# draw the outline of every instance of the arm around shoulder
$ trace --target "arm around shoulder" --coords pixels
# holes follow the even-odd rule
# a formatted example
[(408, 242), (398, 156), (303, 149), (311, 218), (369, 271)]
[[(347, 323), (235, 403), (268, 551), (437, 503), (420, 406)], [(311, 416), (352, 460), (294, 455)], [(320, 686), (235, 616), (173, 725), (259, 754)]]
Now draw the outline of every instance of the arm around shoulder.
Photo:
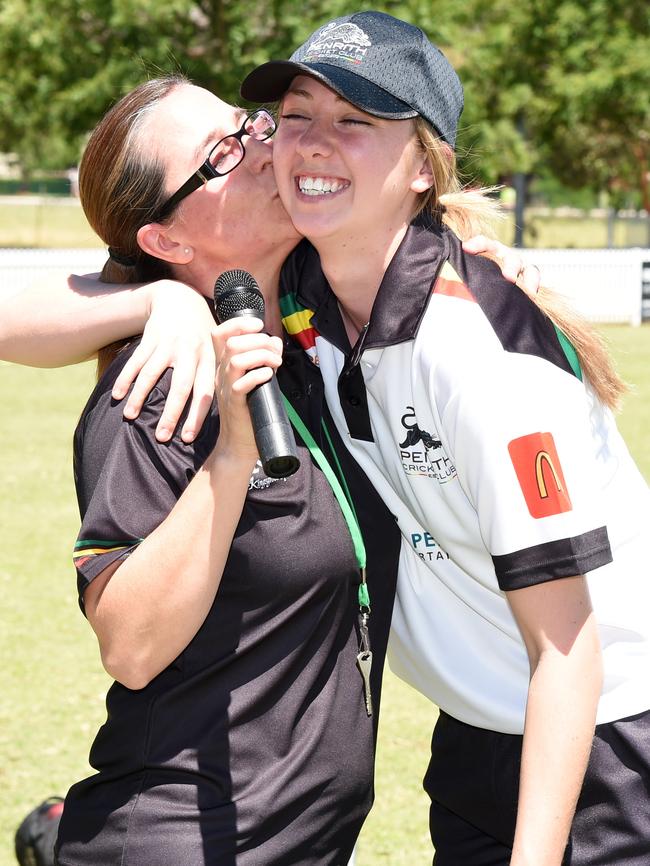
[(150, 292), (147, 286), (119, 286), (101, 282), (97, 274), (89, 275), (70, 275), (66, 277), (44, 277), (42, 281), (20, 292), (0, 297), (0, 358), (11, 362), (40, 367), (57, 367), (79, 362), (94, 356), (99, 349), (106, 345), (141, 332), (148, 318), (150, 307)]

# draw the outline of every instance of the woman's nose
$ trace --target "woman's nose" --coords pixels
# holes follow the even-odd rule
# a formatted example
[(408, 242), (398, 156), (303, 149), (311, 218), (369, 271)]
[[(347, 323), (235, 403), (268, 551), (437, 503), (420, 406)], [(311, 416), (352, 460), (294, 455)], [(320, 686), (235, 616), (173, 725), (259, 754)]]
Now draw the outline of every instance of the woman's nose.
[(311, 121), (297, 138), (296, 143), (296, 149), (303, 158), (307, 158), (329, 156), (332, 151), (332, 139), (325, 125), (315, 121)]
[(272, 167), (272, 139), (261, 141), (254, 139), (248, 139), (245, 144), (246, 150), (246, 160), (249, 164), (249, 168), (254, 171), (261, 171), (267, 167)]

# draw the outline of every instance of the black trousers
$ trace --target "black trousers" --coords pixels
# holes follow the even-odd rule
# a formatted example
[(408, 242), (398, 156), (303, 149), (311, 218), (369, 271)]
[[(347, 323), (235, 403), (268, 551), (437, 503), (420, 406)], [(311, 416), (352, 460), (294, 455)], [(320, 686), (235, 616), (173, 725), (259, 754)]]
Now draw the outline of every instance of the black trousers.
[[(484, 730), (460, 722), (441, 712), (432, 737), (432, 755), (423, 785), (431, 798), (430, 829), (435, 852), (433, 866), (509, 866), (515, 827), (522, 737)], [(649, 711), (633, 717), (597, 726), (590, 759), (562, 866), (650, 866), (650, 715)]]

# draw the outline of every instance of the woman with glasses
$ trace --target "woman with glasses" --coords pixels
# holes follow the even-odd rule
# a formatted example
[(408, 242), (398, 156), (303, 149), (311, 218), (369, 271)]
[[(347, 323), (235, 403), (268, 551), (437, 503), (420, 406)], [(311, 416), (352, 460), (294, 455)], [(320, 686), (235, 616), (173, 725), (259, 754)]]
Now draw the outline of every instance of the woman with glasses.
[[(75, 436), (75, 478), (82, 520), (75, 551), (80, 605), (97, 635), (104, 665), (115, 681), (107, 694), (107, 720), (96, 736), (89, 759), (97, 773), (73, 786), (67, 796), (57, 844), (58, 866), (122, 866), (346, 864), (371, 801), (378, 691), (390, 617), (399, 545), (394, 520), (344, 450), (326, 411), (319, 373), (298, 348), (283, 349), (276, 287), (281, 264), (298, 238), (277, 197), (268, 142), (275, 123), (264, 110), (247, 115), (179, 77), (144, 83), (114, 106), (91, 135), (80, 168), (80, 195), (89, 221), (111, 250), (103, 278), (133, 282), (168, 276), (183, 280), (211, 299), (216, 276), (242, 266), (256, 277), (266, 301), (266, 336), (254, 319), (233, 319), (215, 328), (217, 400), (195, 442), (156, 442), (155, 429), (170, 386), (170, 371), (157, 381), (138, 418), (128, 422), (111, 396), (112, 385), (137, 346), (137, 341), (103, 352), (101, 377), (83, 412)], [(300, 468), (288, 478), (268, 478), (258, 462), (245, 395), (275, 372), (303, 425), (297, 446)], [(374, 716), (369, 714), (359, 655), (367, 650), (358, 617), (368, 614), (354, 532), (366, 539), (367, 573), (372, 600)], [(344, 516), (341, 488), (347, 487), (357, 520)], [(324, 456), (335, 477), (334, 487), (311, 453)]]

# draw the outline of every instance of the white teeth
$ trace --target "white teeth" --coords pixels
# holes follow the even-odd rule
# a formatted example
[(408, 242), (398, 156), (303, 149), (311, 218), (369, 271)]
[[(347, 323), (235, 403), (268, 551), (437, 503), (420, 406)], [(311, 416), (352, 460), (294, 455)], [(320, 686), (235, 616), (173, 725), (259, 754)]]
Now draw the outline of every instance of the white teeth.
[(303, 194), (315, 196), (337, 192), (338, 190), (343, 188), (344, 184), (336, 180), (310, 176), (302, 176), (298, 178), (299, 188)]

